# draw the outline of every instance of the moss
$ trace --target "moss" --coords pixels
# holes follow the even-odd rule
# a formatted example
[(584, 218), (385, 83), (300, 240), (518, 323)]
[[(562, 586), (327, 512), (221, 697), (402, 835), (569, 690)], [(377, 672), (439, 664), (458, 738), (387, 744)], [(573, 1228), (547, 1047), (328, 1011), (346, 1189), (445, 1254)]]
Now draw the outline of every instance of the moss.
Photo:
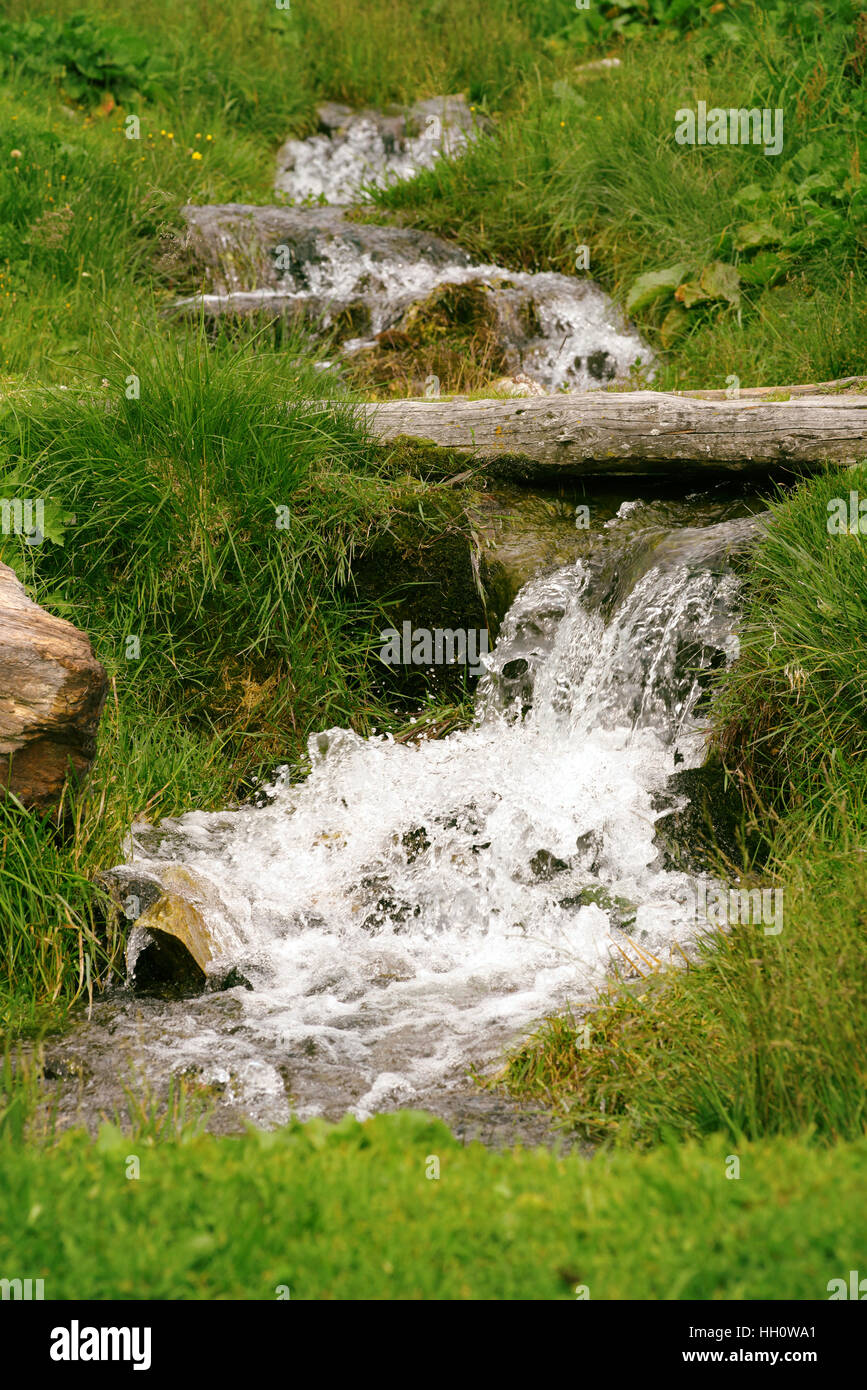
[(501, 338), (498, 316), (489, 288), (477, 280), (463, 284), (442, 284), (424, 299), (411, 305), (399, 323), (379, 334), (376, 345), (353, 356), (347, 372), (354, 384), (363, 390), (396, 396), (422, 395), (435, 377), (437, 393), (475, 390), (507, 370), (507, 356)]

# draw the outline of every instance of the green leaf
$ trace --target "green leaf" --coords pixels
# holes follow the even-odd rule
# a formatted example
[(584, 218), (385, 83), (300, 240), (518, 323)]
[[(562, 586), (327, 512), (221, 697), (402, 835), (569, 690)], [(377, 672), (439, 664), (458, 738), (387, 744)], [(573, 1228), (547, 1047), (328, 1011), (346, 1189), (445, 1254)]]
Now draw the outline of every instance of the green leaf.
[(659, 271), (645, 273), (637, 278), (631, 286), (626, 299), (626, 309), (628, 313), (640, 311), (674, 291), (690, 268), (686, 263), (681, 263)]
[(708, 300), (708, 296), (696, 281), (688, 281), (680, 285), (675, 294), (675, 298), (687, 309), (692, 307), (697, 303)]
[(772, 200), (768, 190), (757, 184), (750, 184), (741, 189), (733, 201), (740, 206), (754, 208), (761, 203), (769, 204)]
[(776, 252), (764, 250), (758, 253), (751, 261), (742, 263), (739, 268), (741, 279), (746, 283), (762, 287), (776, 283), (785, 273), (787, 266), (787, 261)]
[(703, 269), (699, 283), (710, 299), (723, 299), (735, 306), (740, 305), (740, 277), (738, 271), (734, 266), (724, 262), (716, 261), (711, 263)]
[(777, 244), (783, 241), (783, 234), (770, 222), (764, 221), (745, 223), (736, 228), (734, 234), (734, 245), (736, 250), (741, 251), (748, 249)]

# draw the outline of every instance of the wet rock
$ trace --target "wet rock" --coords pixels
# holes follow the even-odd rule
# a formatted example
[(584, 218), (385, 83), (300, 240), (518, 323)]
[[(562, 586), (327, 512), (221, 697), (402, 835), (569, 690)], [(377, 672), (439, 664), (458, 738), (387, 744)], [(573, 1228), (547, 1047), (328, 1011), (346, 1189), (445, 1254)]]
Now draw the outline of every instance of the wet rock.
[(430, 842), (426, 829), (422, 826), (406, 832), (401, 836), (401, 843), (405, 853), (407, 863), (412, 863), (430, 848)]
[(406, 900), (395, 895), (387, 875), (383, 874), (370, 874), (363, 877), (361, 881), (361, 903), (372, 903), (372, 910), (367, 912), (361, 924), (363, 931), (369, 935), (376, 935), (386, 927), (398, 933), (414, 916), (419, 915), (420, 908)]
[(134, 923), (146, 909), (153, 905), (163, 896), (165, 889), (161, 880), (154, 874), (138, 870), (131, 866), (120, 866), (97, 874), (96, 880), (108, 893), (116, 908), (128, 922)]
[(44, 1079), (53, 1081), (76, 1080), (85, 1080), (89, 1074), (89, 1070), (85, 1063), (77, 1059), (49, 1058), (44, 1063), (42, 1073)]
[(757, 833), (747, 824), (740, 793), (719, 762), (712, 758), (700, 767), (679, 770), (669, 777), (664, 791), (654, 797), (653, 806), (660, 814), (655, 826), (655, 842), (661, 852), (663, 868), (698, 873), (718, 872), (721, 860), (741, 868), (753, 859), (759, 845)]
[(201, 912), (192, 902), (175, 894), (165, 893), (139, 917), (129, 939), (127, 953), (131, 983), (137, 992), (167, 998), (181, 997), (202, 992), (208, 982), (207, 967), (214, 957), (208, 927)]
[(560, 906), (566, 909), (577, 909), (588, 906), (597, 906), (608, 913), (611, 925), (627, 931), (634, 926), (637, 911), (636, 905), (627, 899), (613, 894), (601, 884), (586, 886), (577, 893), (560, 900)]
[(526, 674), (529, 669), (529, 662), (524, 658), (516, 658), (504, 663), (501, 674), (507, 680), (516, 680)]
[(572, 866), (591, 873), (596, 872), (603, 848), (603, 835), (597, 830), (592, 830), (578, 836), (576, 840), (577, 855), (572, 858)]
[[(393, 295), (401, 277), (422, 266), (428, 275), (452, 267), (468, 267), (471, 259), (459, 247), (429, 233), (406, 228), (384, 227), (346, 220), (342, 209), (323, 207), (311, 209), (235, 204), (182, 207), (181, 213), (187, 228), (184, 244), (189, 263), (217, 297), (244, 292), (267, 307), (268, 294), (296, 296), (306, 293), (320, 310), (340, 299), (341, 305), (361, 303), (371, 307), (387, 292)], [(403, 282), (408, 302), (414, 285)]]
[(588, 279), (547, 272), (533, 274), (474, 264), (461, 248), (425, 232), (353, 221), (337, 208), (287, 208), (229, 204), (181, 209), (188, 229), (174, 259), (189, 266), (179, 280), (205, 284), (205, 292), (178, 300), (170, 313), (206, 321), (213, 332), (247, 319), (276, 325), (304, 325), (339, 346), (356, 383), (402, 394), (436, 395), (489, 384), (505, 374), (526, 391), (593, 388), (613, 378), (626, 380), (635, 361), (651, 364), (651, 352), (601, 289)]
[(207, 977), (207, 992), (219, 992), (241, 987), (249, 991), (253, 991), (254, 985), (238, 966), (233, 965), (213, 971)]
[(57, 804), (67, 780), (84, 777), (95, 754), (97, 732), (107, 690), (107, 675), (94, 655), (88, 637), (68, 622), (48, 613), (29, 598), (13, 570), (0, 563), (0, 797), (9, 790), (26, 806), (46, 810)]
[[(354, 596), (379, 607), (372, 636), (381, 651), (389, 640), (381, 635), (392, 631), (400, 635), (400, 662), (377, 662), (375, 687), (388, 699), (416, 709), (432, 688), (444, 699), (460, 700), (477, 679), (468, 655), (494, 647), (500, 614), (490, 595), (497, 592), (495, 558), (481, 556), (474, 533), (472, 517), (461, 497), (453, 494), (443, 497), (440, 530), (409, 513), (394, 516), (387, 530), (375, 535), (353, 566)], [(403, 643), (404, 624), (410, 633), (462, 632), (465, 636), (467, 660), (427, 664), (404, 659), (412, 654), (412, 643)]]
[(132, 924), (127, 941), (126, 958), (129, 983), (137, 993), (172, 999), (214, 990), (233, 988), (235, 984), (249, 984), (234, 963), (221, 961), (222, 951), (207, 920), (207, 911), (215, 906), (214, 889), (181, 864), (167, 864), (144, 868), (125, 864), (99, 874), (98, 882), (105, 888), (118, 911)]
[(551, 852), (541, 849), (534, 854), (530, 861), (530, 868), (535, 878), (540, 881), (550, 881), (557, 874), (567, 871), (570, 867), (567, 862), (554, 856)]
[(323, 200), (330, 204), (348, 204), (363, 196), (363, 185), (384, 187), (398, 180), (410, 178), (423, 168), (429, 168), (443, 155), (454, 157), (488, 124), (479, 114), (471, 110), (463, 94), (433, 97), (408, 107), (393, 106), (381, 111), (371, 109), (357, 110), (331, 101), (318, 107), (320, 134), (306, 140), (288, 139), (278, 152), (275, 191), (297, 202)]

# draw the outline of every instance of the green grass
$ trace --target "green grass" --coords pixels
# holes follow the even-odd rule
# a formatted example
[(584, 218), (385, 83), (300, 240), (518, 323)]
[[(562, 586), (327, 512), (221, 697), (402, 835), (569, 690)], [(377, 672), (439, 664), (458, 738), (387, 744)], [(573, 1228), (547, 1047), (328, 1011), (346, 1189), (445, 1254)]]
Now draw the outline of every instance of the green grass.
[[(722, 386), (735, 374), (744, 386), (833, 379), (861, 371), (867, 347), (867, 306), (860, 288), (867, 272), (867, 194), (860, 168), (859, 129), (866, 115), (864, 73), (867, 16), (818, 28), (809, 24), (810, 5), (776, 20), (757, 7), (739, 6), (744, 21), (724, 40), (677, 44), (662, 42), (656, 31), (621, 50), (619, 70), (582, 74), (567, 64), (525, 86), (521, 107), (465, 155), (376, 195), (377, 211), (456, 239), (478, 258), (510, 267), (574, 272), (578, 246), (589, 246), (590, 272), (628, 309), (631, 289), (642, 276), (680, 265), (680, 281), (696, 282), (703, 268), (719, 260), (740, 279), (737, 302), (711, 296), (683, 309), (671, 288), (645, 305), (637, 299), (634, 318), (662, 358), (656, 385), (665, 389)], [(695, 108), (701, 99), (709, 106), (783, 109), (785, 139), (781, 155), (767, 158), (760, 147), (681, 146), (674, 139), (676, 109)]]
[(858, 1267), (867, 1230), (863, 1199), (867, 1142), (843, 1144), (828, 1152), (794, 1140), (662, 1146), (650, 1155), (625, 1154), (559, 1158), (546, 1150), (486, 1151), (480, 1144), (462, 1148), (440, 1121), (409, 1111), (330, 1127), (319, 1121), (227, 1140), (197, 1134), (191, 1123), (167, 1126), (151, 1114), (135, 1132), (104, 1124), (95, 1142), (82, 1133), (68, 1133), (56, 1142), (21, 1144), (10, 1117), (7, 1143), (0, 1142), (0, 1265), (6, 1277), (44, 1278), (46, 1299), (576, 1299), (826, 1299), (828, 1281)]

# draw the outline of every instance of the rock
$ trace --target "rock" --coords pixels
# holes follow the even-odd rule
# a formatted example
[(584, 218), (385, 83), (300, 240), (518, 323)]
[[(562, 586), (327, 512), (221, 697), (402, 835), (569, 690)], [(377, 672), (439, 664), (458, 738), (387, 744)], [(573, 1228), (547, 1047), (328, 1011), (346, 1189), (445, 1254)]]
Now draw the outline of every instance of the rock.
[[(356, 598), (379, 607), (373, 630), (381, 650), (386, 645), (381, 633), (393, 631), (403, 636), (405, 623), (411, 632), (459, 631), (475, 635), (475, 651), (493, 649), (501, 614), (495, 599), (500, 587), (497, 561), (481, 554), (474, 533), (475, 514), (458, 494), (440, 494), (441, 519), (438, 529), (424, 523), (409, 510), (393, 517), (388, 529), (377, 534), (355, 559), (352, 582)], [(373, 687), (388, 702), (416, 709), (433, 687), (443, 701), (461, 699), (473, 677), (470, 663), (414, 664), (402, 660), (396, 664), (377, 663)]]
[(499, 394), (515, 397), (538, 396), (547, 396), (548, 392), (542, 385), (523, 372), (519, 372), (514, 375), (501, 377), (491, 384), (491, 394)]
[(677, 771), (668, 778), (665, 789), (654, 796), (653, 806), (658, 816), (655, 824), (654, 841), (662, 856), (662, 865), (666, 870), (718, 874), (721, 862), (734, 866), (738, 870), (753, 862), (760, 849), (760, 838), (756, 827), (745, 814), (742, 799), (735, 781), (727, 776), (723, 766), (714, 755), (701, 766)]
[[(127, 959), (130, 981), (136, 992), (167, 998), (201, 993), (208, 983), (208, 967), (216, 956), (208, 925), (199, 905), (182, 891), (166, 891), (138, 917), (127, 944)], [(189, 878), (195, 895), (195, 881), (180, 868), (175, 867), (169, 872), (182, 889), (184, 877)]]
[(128, 960), (132, 962), (131, 984), (137, 993), (175, 999), (204, 992), (208, 977), (198, 957), (207, 938), (207, 927), (199, 911), (186, 900), (166, 893), (139, 920), (130, 936), (128, 944)]
[(346, 220), (342, 209), (323, 207), (311, 209), (237, 204), (184, 206), (180, 212), (187, 226), (185, 247), (193, 269), (205, 277), (214, 296), (244, 293), (267, 299), (269, 293), (312, 297), (320, 309), (339, 298), (342, 305), (360, 297), (362, 279), (370, 279), (366, 303), (372, 303), (384, 293), (394, 294), (393, 276), (400, 276), (405, 294), (408, 269), (422, 264), (431, 272), (470, 265), (470, 257), (455, 245), (426, 232), (405, 228), (379, 226)]
[(636, 360), (649, 364), (652, 354), (606, 294), (590, 280), (548, 272), (532, 274), (489, 265), (474, 266), (461, 248), (429, 233), (347, 220), (338, 208), (305, 209), (230, 205), (183, 208), (188, 230), (182, 247), (172, 254), (178, 280), (207, 284), (207, 291), (178, 300), (169, 312), (197, 320), (201, 316), (212, 331), (245, 319), (292, 325), (303, 324), (340, 347), (353, 382), (362, 388), (431, 397), (478, 387), (509, 374), (508, 392), (535, 395), (562, 389), (588, 389), (627, 379)]
[(363, 196), (363, 185), (384, 187), (396, 181), (414, 177), (420, 169), (429, 168), (443, 155), (454, 157), (489, 123), (471, 109), (462, 94), (433, 97), (409, 107), (392, 106), (383, 111), (370, 109), (360, 110), (331, 102), (321, 105), (317, 111), (321, 133), (305, 140), (288, 139), (278, 153), (275, 190), (296, 202), (322, 200), (333, 205), (349, 204)]
[(167, 998), (185, 997), (208, 990), (228, 988), (245, 980), (226, 957), (206, 914), (219, 906), (212, 886), (182, 865), (169, 863), (145, 868), (122, 864), (97, 876), (124, 917), (133, 924), (127, 940), (126, 958), (129, 983), (137, 993)]
[(611, 925), (625, 931), (631, 930), (634, 926), (637, 912), (636, 905), (628, 899), (613, 894), (601, 884), (586, 886), (577, 893), (560, 900), (560, 906), (566, 909), (578, 909), (588, 906), (597, 906), (608, 913)]
[(84, 777), (95, 755), (98, 726), (107, 693), (107, 674), (94, 655), (88, 637), (70, 623), (46, 612), (28, 597), (13, 570), (0, 563), (0, 795), (9, 790), (26, 806), (47, 810), (57, 803), (67, 780)]
[(549, 881), (557, 874), (568, 871), (570, 866), (567, 862), (557, 857), (547, 850), (539, 849), (530, 860), (530, 868), (535, 879), (542, 881)]

